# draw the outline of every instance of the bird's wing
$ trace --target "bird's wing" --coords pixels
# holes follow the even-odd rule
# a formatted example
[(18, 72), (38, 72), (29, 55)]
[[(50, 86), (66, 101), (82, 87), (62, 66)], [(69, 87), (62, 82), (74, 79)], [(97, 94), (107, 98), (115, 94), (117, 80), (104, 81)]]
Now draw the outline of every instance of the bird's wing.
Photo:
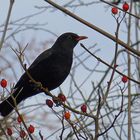
[(49, 49), (41, 53), (34, 61), (31, 65), (30, 64), (29, 70), (32, 69), (37, 66), (40, 62), (46, 60), (44, 59), (48, 60), (46, 59), (52, 55), (52, 50), (53, 52), (52, 48)]
[[(51, 48), (47, 50), (40, 54), (33, 62), (28, 69), (30, 74), (31, 71), (31, 74), (34, 70), (35, 67), (35, 70), (37, 66), (38, 68), (38, 63), (39, 65), (42, 61), (47, 60), (49, 60), (46, 58), (48, 58), (52, 55), (53, 51)], [(25, 81), (26, 83), (28, 78), (29, 80), (28, 74), (27, 76), (26, 71), (21, 77), (15, 86), (15, 88), (20, 88), (24, 85)]]

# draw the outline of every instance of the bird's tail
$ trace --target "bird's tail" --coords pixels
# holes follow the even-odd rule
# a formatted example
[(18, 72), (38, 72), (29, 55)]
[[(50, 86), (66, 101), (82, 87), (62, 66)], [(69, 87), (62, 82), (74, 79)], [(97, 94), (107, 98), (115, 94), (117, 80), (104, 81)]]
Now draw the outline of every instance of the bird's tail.
[(11, 113), (12, 111), (15, 107), (17, 105), (21, 102), (20, 98), (17, 97), (16, 99), (16, 97), (18, 92), (19, 91), (15, 91), (12, 95), (12, 98), (11, 96), (9, 97), (1, 103), (0, 104), (0, 115), (2, 115), (4, 117)]

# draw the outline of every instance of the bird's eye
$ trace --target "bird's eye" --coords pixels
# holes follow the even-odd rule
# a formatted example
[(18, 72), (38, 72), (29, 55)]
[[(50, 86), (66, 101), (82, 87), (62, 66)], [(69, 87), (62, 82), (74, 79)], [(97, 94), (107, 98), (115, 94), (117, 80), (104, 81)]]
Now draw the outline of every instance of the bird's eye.
[(71, 39), (69, 40), (73, 39), (71, 35), (70, 35), (66, 38), (69, 39)]

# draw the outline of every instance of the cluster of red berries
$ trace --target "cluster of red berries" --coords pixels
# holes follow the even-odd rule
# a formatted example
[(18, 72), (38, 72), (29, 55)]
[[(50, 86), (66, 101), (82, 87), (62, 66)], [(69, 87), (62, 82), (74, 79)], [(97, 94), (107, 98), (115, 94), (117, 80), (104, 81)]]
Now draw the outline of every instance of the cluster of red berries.
[[(24, 130), (20, 130), (19, 134), (20, 138), (25, 138), (26, 134), (27, 135), (25, 131)], [(14, 131), (10, 128), (7, 128), (7, 134), (8, 136), (12, 136), (13, 132)]]
[[(63, 93), (59, 93), (57, 98), (53, 98), (53, 100), (49, 99), (46, 100), (46, 105), (49, 107), (52, 108), (54, 103), (56, 104), (61, 104), (60, 102), (65, 102), (66, 101), (66, 96)], [(58, 99), (57, 98), (58, 98)]]
[[(26, 134), (25, 130), (21, 129), (23, 130), (20, 130), (19, 135), (21, 138), (25, 138), (26, 135), (27, 137), (27, 132)], [(33, 133), (34, 133), (35, 128), (33, 127), (35, 126), (31, 125), (28, 127), (28, 133), (32, 134)], [(7, 134), (8, 136), (12, 136), (13, 132), (12, 128), (8, 127), (10, 128), (7, 128)]]
[[(61, 102), (65, 102), (66, 101), (66, 97), (63, 93), (59, 93), (57, 98), (53, 98), (53, 100), (47, 99), (46, 101), (46, 105), (51, 108), (52, 108), (54, 103), (58, 105), (59, 104), (61, 104)], [(69, 120), (71, 116), (71, 113), (69, 111), (65, 111), (67, 112), (64, 112), (64, 118), (67, 120)]]
[[(64, 114), (64, 118), (67, 120), (69, 120), (71, 116), (70, 112), (68, 111), (67, 110)], [(86, 104), (82, 104), (81, 109), (82, 112), (85, 113), (87, 112), (87, 105)]]
[[(22, 128), (19, 132), (20, 139), (21, 138), (25, 138), (27, 135), (26, 131), (23, 129)], [(29, 134), (30, 132), (30, 134), (34, 133), (35, 129), (35, 127), (34, 126), (30, 124), (30, 125), (27, 129)], [(8, 127), (6, 132), (7, 132), (8, 137), (9, 136), (12, 136), (13, 135), (13, 131), (11, 127)], [(17, 122), (20, 124), (22, 122), (23, 116), (19, 116), (18, 115)], [(22, 117), (22, 119), (20, 118)]]
[[(46, 105), (51, 108), (52, 108), (54, 103), (58, 104), (59, 101), (60, 100), (60, 102), (65, 102), (66, 101), (66, 98), (65, 95), (63, 93), (60, 93), (58, 94), (58, 99), (56, 98), (56, 99), (55, 98), (52, 101), (51, 99), (48, 99), (46, 100)], [(71, 116), (71, 113), (69, 111), (67, 111), (64, 113), (64, 117), (66, 120), (69, 120)], [(83, 113), (86, 113), (87, 112), (87, 105), (86, 104), (84, 104), (81, 106), (81, 110)], [(60, 99), (58, 100), (58, 99)]]
[[(122, 7), (123, 11), (125, 11), (125, 12), (129, 10), (129, 6), (127, 2), (125, 2)], [(118, 8), (116, 7), (112, 7), (112, 11), (111, 9), (112, 14), (116, 15), (118, 12)]]
[[(28, 127), (28, 132), (32, 134), (33, 133), (34, 133), (35, 128), (33, 127), (35, 126), (31, 125)], [(21, 121), (22, 123), (23, 117), (21, 114), (19, 117), (18, 115), (17, 121), (20, 125)]]

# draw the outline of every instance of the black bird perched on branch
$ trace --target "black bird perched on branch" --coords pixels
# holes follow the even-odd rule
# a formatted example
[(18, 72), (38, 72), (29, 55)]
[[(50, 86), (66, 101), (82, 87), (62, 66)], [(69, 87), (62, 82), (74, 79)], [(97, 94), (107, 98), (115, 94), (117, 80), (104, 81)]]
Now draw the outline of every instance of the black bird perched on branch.
[[(41, 82), (42, 86), (48, 88), (48, 90), (52, 90), (56, 88), (61, 85), (68, 75), (70, 71), (73, 59), (73, 50), (74, 48), (80, 40), (86, 39), (88, 37), (82, 36), (78, 36), (77, 34), (71, 33), (64, 33), (59, 37), (51, 48), (45, 51), (38, 56), (28, 69), (29, 74), (33, 77), (32, 78), (38, 82)], [(29, 75), (25, 72), (21, 77), (17, 83), (14, 88), (15, 92), (11, 95), (16, 99), (16, 104), (18, 104), (23, 100), (24, 100), (29, 97), (33, 96), (41, 92), (41, 90), (37, 89), (36, 85), (31, 82), (30, 81)], [(15, 105), (13, 100), (11, 96), (9, 98), (4, 101), (0, 104), (0, 113), (2, 116), (6, 116), (14, 109)]]

